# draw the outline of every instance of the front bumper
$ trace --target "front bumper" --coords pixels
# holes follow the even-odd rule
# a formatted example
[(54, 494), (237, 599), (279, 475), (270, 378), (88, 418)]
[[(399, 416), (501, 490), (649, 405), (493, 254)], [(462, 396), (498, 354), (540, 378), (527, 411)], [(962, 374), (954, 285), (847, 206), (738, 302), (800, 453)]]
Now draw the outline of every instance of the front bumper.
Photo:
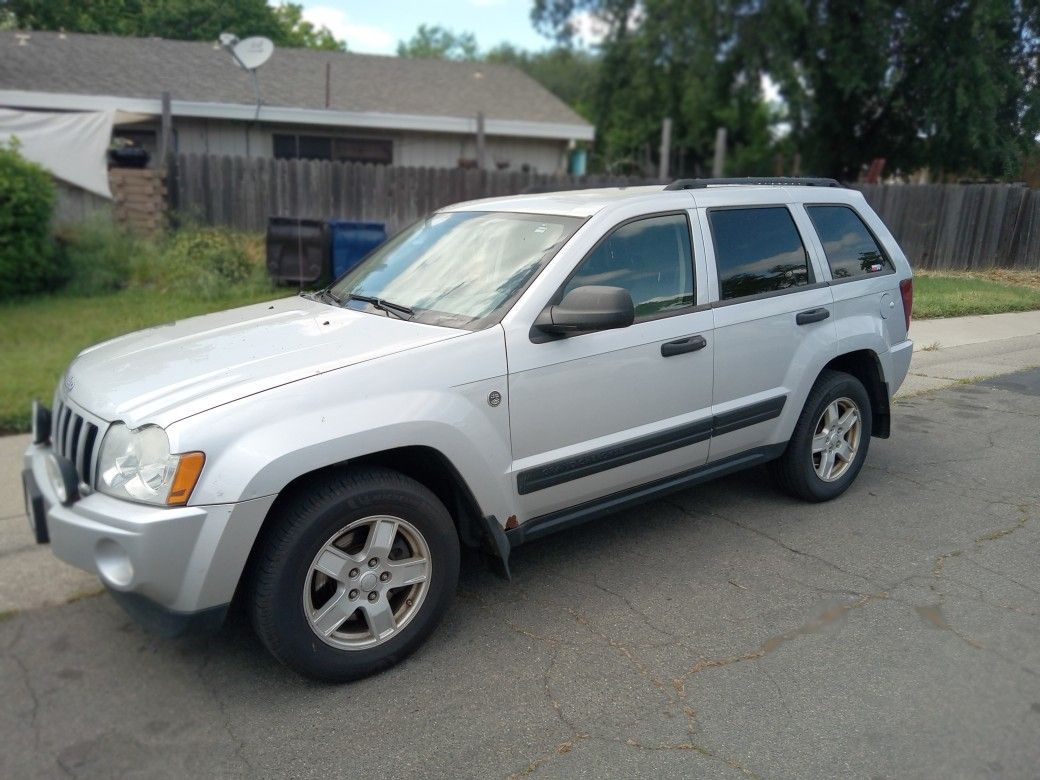
[(135, 504), (94, 491), (65, 506), (61, 503), (47, 473), (44, 461), (50, 446), (32, 443), (24, 454), (25, 485), (34, 485), (43, 504), (46, 529), (55, 555), (75, 567), (94, 573), (135, 619), (162, 634), (182, 633), (189, 628), (218, 626), (233, 596), (254, 540), (275, 496), (234, 503), (166, 508)]

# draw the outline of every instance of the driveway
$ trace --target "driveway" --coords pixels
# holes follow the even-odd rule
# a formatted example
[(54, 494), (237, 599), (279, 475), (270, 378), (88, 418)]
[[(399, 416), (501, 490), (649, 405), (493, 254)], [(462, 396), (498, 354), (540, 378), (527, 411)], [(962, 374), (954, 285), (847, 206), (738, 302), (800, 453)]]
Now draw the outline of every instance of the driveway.
[(514, 553), (512, 585), (473, 564), (463, 575), (458, 600), (441, 629), (413, 658), (380, 676), (340, 688), (307, 683), (269, 659), (240, 618), (211, 640), (158, 641), (142, 632), (105, 595), (9, 615), (0, 625), (0, 777), (109, 776), (664, 777), (1035, 777), (1040, 754), (1040, 370), (907, 399), (896, 406), (893, 439), (872, 441), (868, 464), (852, 489), (836, 502), (812, 506), (779, 496), (758, 471), (737, 475), (527, 546)]

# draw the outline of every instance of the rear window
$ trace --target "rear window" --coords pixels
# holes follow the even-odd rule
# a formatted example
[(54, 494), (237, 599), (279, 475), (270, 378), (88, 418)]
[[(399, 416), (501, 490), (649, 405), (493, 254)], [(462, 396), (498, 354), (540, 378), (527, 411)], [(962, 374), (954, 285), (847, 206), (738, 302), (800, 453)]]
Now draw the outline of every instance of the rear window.
[(726, 300), (782, 290), (808, 284), (810, 280), (807, 253), (789, 210), (785, 206), (739, 209), (720, 209), (708, 211), (714, 245), (721, 300)]
[(806, 208), (822, 243), (834, 279), (850, 278), (892, 270), (891, 264), (857, 213), (848, 206), (810, 206)]

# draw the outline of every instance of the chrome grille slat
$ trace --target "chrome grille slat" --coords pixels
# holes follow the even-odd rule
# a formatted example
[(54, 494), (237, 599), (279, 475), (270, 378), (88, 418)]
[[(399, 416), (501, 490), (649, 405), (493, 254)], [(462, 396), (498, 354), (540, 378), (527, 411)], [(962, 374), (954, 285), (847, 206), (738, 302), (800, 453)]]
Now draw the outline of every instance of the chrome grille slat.
[(87, 412), (74, 407), (63, 395), (60, 391), (56, 393), (52, 426), (52, 439), (54, 451), (73, 463), (82, 483), (94, 490), (96, 481), (94, 477), (104, 433), (107, 429), (107, 423)]
[(78, 418), (73, 439), (74, 455), (73, 461), (82, 479), (86, 482), (86, 475), (84, 459), (85, 455), (86, 434), (89, 423), (82, 418)]
[(68, 430), (72, 415), (72, 410), (66, 406), (60, 428), (60, 435), (59, 439), (58, 450), (62, 455), (66, 455), (66, 445), (68, 437)]
[(83, 420), (80, 416), (73, 414), (71, 419), (68, 436), (66, 444), (66, 457), (78, 467), (78, 455), (80, 439), (83, 427)]
[(94, 471), (93, 467), (96, 461), (95, 454), (95, 447), (99, 447), (101, 442), (97, 440), (98, 427), (92, 423), (87, 423), (87, 428), (86, 433), (83, 437), (82, 454), (82, 467), (80, 471), (83, 481), (94, 488)]

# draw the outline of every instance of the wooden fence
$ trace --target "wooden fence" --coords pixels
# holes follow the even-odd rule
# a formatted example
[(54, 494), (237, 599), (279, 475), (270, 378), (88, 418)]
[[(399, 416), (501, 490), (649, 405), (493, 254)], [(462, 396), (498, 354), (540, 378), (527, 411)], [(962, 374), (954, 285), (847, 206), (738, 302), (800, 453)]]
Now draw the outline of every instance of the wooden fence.
[(323, 219), (332, 218), (384, 222), (390, 235), (439, 207), (464, 200), (519, 193), (533, 187), (560, 189), (650, 183), (643, 179), (616, 177), (572, 177), (516, 172), (440, 168), (402, 167), (320, 161), (193, 155), (178, 155), (169, 188), (174, 207), (181, 215), (209, 224), (226, 225), (245, 230), (264, 230), (269, 216)]
[(915, 267), (934, 269), (978, 269), (1001, 267), (1040, 270), (1040, 190), (1014, 185), (868, 185), (858, 187), (895, 236)]
[[(558, 188), (650, 184), (653, 180), (598, 176), (572, 177), (513, 172), (397, 167), (342, 163), (201, 155), (178, 155), (168, 183), (172, 205), (182, 215), (202, 222), (255, 231), (264, 230), (269, 216), (327, 219), (332, 218), (384, 222), (391, 234), (438, 207), (463, 200), (519, 193), (532, 188)], [(1012, 185), (876, 185), (859, 187), (898, 239), (915, 266), (936, 269), (1006, 267), (1040, 269), (1040, 191)]]

